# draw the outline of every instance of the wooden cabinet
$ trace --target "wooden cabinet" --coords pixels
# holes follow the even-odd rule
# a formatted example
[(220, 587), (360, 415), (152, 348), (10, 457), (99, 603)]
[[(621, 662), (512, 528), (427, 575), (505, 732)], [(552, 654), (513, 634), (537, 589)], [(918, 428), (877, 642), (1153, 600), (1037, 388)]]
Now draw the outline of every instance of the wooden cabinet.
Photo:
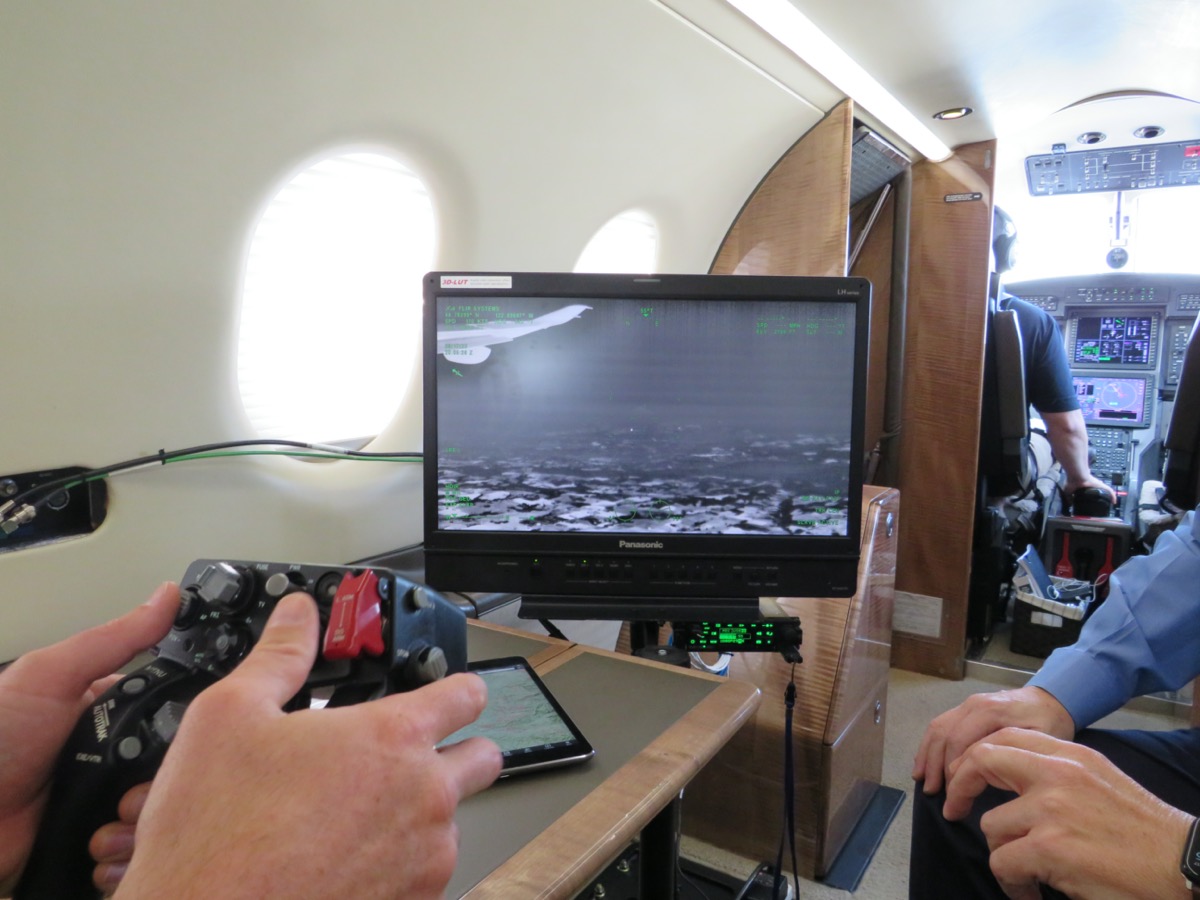
[(757, 860), (775, 860), (783, 824), (785, 727), (785, 688), (794, 677), (797, 689), (792, 728), (795, 779), (793, 796), (800, 875), (813, 879), (825, 875), (880, 784), (886, 719), (899, 496), (895, 489), (868, 487), (864, 489), (862, 550), (857, 593), (850, 599), (779, 598), (785, 613), (799, 617), (803, 628), (802, 663), (794, 667), (775, 654), (740, 654), (732, 660), (728, 677), (754, 682), (764, 694), (757, 714), (702, 771), (687, 790), (683, 804), (683, 832), (712, 845)]

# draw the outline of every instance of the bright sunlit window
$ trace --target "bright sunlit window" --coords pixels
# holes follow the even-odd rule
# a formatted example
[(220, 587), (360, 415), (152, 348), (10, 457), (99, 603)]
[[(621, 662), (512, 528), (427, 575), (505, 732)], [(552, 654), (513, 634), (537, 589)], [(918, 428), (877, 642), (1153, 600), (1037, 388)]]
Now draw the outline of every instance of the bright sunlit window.
[(434, 266), (435, 224), (431, 198), (419, 177), (395, 159), (376, 153), (349, 153), (325, 158), (299, 172), (269, 202), (258, 223), (250, 245), (244, 278), (238, 352), (238, 380), (245, 409), (259, 436), (321, 442), (362, 441), (376, 435), (393, 416), (408, 386), (413, 357), (420, 349), (422, 276)]
[[(1200, 186), (1187, 186), (1174, 188), (1122, 192), (1118, 206), (1117, 194), (1097, 193), (1048, 197), (1000, 197), (997, 201), (1014, 220), (1018, 236), (1016, 265), (1004, 278), (1012, 282), (1050, 277), (1116, 272), (1200, 274)], [(1125, 260), (1122, 266), (1111, 266), (1109, 253), (1118, 247), (1125, 252), (1111, 258), (1116, 261)]]
[(629, 210), (612, 218), (594, 235), (579, 257), (575, 267), (575, 272), (606, 273), (652, 273), (657, 271), (658, 229), (654, 219), (646, 213), (639, 210)]

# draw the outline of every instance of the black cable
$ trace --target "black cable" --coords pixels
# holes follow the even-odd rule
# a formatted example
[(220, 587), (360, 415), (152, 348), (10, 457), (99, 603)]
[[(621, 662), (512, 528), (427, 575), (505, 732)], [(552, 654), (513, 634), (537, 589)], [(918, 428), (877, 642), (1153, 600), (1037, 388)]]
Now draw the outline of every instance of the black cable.
[(744, 900), (751, 888), (755, 885), (757, 877), (763, 872), (769, 870), (768, 864), (764, 862), (759, 864), (749, 876), (732, 900)]
[(784, 821), (778, 849), (772, 888), (772, 900), (782, 900), (781, 888), (787, 886), (783, 873), (783, 853), (785, 841), (791, 845), (791, 858), (796, 898), (799, 899), (798, 866), (796, 850), (794, 810), (794, 786), (795, 776), (793, 750), (793, 716), (796, 697), (795, 662), (791, 670), (791, 679), (785, 691), (784, 766)]
[(420, 452), (389, 453), (348, 450), (332, 446), (284, 439), (251, 439), (211, 443), (170, 451), (160, 450), (156, 453), (86, 470), (36, 485), (4, 502), (3, 509), (13, 515), (25, 505), (35, 509), (59, 491), (120, 472), (157, 463), (162, 465), (190, 457), (203, 458), (207, 454), (244, 447), (284, 447), (306, 451), (325, 457), (384, 461), (423, 458)]
[(565, 634), (549, 619), (539, 619), (538, 621), (547, 632), (549, 636), (563, 640), (569, 640)]

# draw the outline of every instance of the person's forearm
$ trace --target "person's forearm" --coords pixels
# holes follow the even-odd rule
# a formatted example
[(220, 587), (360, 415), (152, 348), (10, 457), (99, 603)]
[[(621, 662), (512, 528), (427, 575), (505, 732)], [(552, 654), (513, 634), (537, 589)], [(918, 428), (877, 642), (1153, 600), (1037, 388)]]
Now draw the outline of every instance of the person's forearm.
[(1042, 416), (1047, 428), (1047, 435), (1052, 451), (1066, 473), (1069, 485), (1080, 485), (1092, 479), (1088, 459), (1088, 438), (1085, 424), (1082, 415), (1078, 410), (1062, 413), (1047, 413)]
[(1067, 476), (1064, 488), (1066, 494), (1070, 495), (1080, 488), (1095, 487), (1105, 491), (1114, 504), (1118, 499), (1113, 488), (1091, 474), (1088, 458), (1088, 437), (1086, 425), (1079, 409), (1067, 412), (1042, 414), (1051, 448)]
[(1192, 597), (1200, 577), (1200, 517), (1190, 511), (1175, 530), (1161, 534), (1149, 555), (1130, 557), (1111, 575), (1108, 597), (1085, 622), (1075, 643), (1055, 650), (1027, 684), (1048, 691), (1064, 706), (1079, 728), (1086, 727), (1140, 694), (1177, 689), (1200, 674), (1195, 648), (1200, 644), (1200, 620), (1180, 598)]

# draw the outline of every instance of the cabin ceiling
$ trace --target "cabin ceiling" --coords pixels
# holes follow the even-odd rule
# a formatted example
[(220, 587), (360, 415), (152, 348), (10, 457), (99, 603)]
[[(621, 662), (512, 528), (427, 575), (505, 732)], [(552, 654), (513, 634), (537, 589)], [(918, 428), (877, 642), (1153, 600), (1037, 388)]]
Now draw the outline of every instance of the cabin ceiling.
[[(1057, 111), (1095, 96), (1119, 92), (1142, 91), (1200, 100), (1200, 68), (1195, 61), (1200, 45), (1200, 4), (1194, 0), (1144, 0), (1131, 4), (1125, 0), (1010, 0), (1003, 5), (949, 0), (789, 0), (950, 148), (983, 140), (1016, 138), (1045, 125)], [(762, 47), (733, 43), (743, 54), (779, 78), (779, 66)], [(969, 106), (975, 113), (957, 121), (936, 121), (930, 117), (940, 109)], [(697, 0), (664, 0), (668, 6), (696, 9)], [(1197, 138), (1199, 133), (1173, 134), (1169, 139)], [(723, 37), (737, 30), (727, 25)]]
[[(1056, 0), (1015, 0), (988, 4), (950, 0), (790, 0), (802, 12), (951, 147), (993, 138), (1013, 138), (1045, 121), (1057, 111), (1097, 94), (1135, 90), (1158, 92), (1200, 100), (1200, 4), (1193, 0)], [(969, 105), (975, 113), (957, 122), (937, 122), (930, 117), (941, 109)], [(1174, 141), (1199, 136), (1174, 134)]]

